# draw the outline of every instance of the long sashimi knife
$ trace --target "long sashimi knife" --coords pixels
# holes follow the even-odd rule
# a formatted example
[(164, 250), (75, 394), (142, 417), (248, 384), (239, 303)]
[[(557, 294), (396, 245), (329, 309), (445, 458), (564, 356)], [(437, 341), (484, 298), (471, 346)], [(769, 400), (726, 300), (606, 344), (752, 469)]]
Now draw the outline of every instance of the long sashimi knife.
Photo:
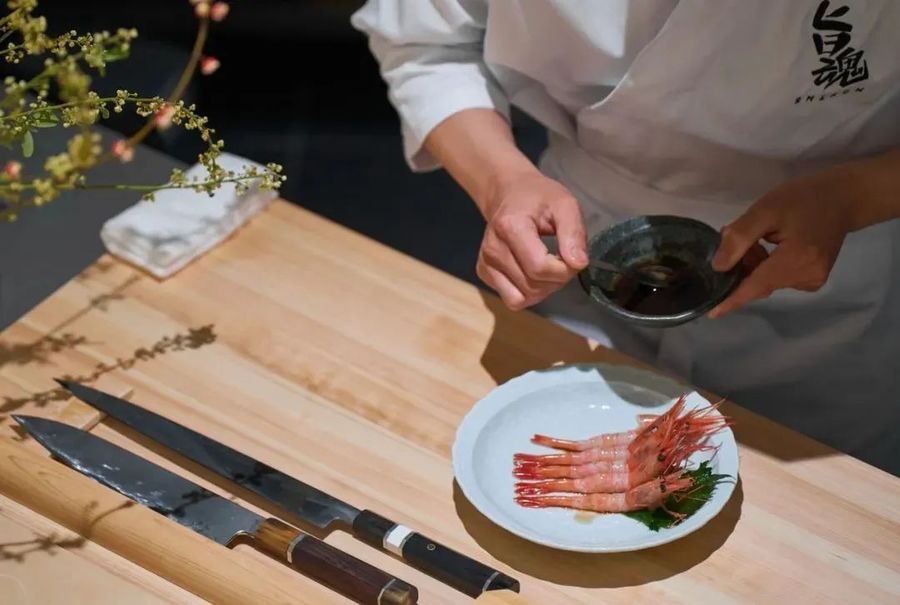
[(512, 578), (372, 511), (358, 509), (349, 504), (203, 435), (122, 399), (74, 382), (57, 379), (58, 383), (78, 398), (127, 426), (215, 473), (253, 492), (320, 529), (327, 530), (336, 526), (351, 532), (354, 537), (374, 547), (398, 556), (415, 568), (472, 597), (477, 597), (486, 591), (499, 590), (519, 591), (519, 582)]
[(66, 424), (38, 417), (12, 415), (15, 420), (56, 458), (68, 466), (137, 502), (227, 547), (241, 537), (251, 538), (250, 544), (259, 550), (288, 563), (299, 571), (362, 605), (415, 605), (419, 596), (415, 587), (276, 519), (265, 518), (103, 439)]

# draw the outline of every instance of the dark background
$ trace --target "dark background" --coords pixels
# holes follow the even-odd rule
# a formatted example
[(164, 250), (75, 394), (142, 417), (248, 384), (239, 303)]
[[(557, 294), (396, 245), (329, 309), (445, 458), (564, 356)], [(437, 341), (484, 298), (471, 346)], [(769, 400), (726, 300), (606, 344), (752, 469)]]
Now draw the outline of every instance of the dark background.
[[(206, 53), (217, 57), (223, 66), (212, 76), (196, 76), (187, 94), (226, 142), (226, 150), (263, 163), (271, 161), (283, 164), (288, 179), (282, 191), (283, 197), (469, 281), (476, 282), (474, 267), (483, 228), (481, 216), (461, 189), (443, 171), (413, 175), (403, 160), (398, 119), (386, 96), (386, 90), (364, 36), (350, 26), (350, 16), (364, 0), (234, 0), (228, 18), (212, 25)], [(43, 0), (39, 13), (46, 15), (53, 33), (72, 28), (82, 32), (133, 26), (141, 32), (127, 61), (111, 65), (106, 78), (94, 84), (102, 91), (124, 88), (140, 93), (167, 96), (186, 63), (196, 30), (196, 20), (187, 0), (144, 2), (97, 0), (70, 2)], [(200, 148), (197, 138), (174, 127), (147, 139), (147, 145), (192, 165)], [(515, 115), (515, 134), (532, 157), (543, 147), (544, 134), (522, 115)], [(106, 124), (128, 134), (142, 125), (135, 117), (123, 117)], [(17, 69), (24, 72), (35, 67), (26, 65)]]

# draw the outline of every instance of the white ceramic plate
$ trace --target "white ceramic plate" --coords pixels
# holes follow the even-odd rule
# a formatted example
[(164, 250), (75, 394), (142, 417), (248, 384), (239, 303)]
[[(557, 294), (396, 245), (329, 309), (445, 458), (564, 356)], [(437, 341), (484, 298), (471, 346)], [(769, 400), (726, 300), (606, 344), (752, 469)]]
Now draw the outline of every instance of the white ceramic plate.
[[(717, 454), (700, 453), (690, 459), (692, 465), (711, 458), (712, 471), (734, 477), (717, 486), (710, 501), (679, 525), (655, 532), (639, 522), (620, 514), (593, 515), (559, 508), (537, 509), (520, 507), (514, 500), (513, 455), (518, 452), (547, 453), (553, 450), (529, 442), (533, 434), (542, 433), (563, 438), (579, 439), (600, 433), (634, 429), (637, 413), (663, 413), (688, 388), (658, 374), (625, 366), (591, 365), (559, 366), (527, 373), (500, 385), (472, 408), (459, 427), (452, 452), (455, 475), (462, 492), (479, 511), (498, 525), (525, 539), (559, 549), (583, 552), (617, 552), (639, 550), (674, 541), (698, 529), (719, 513), (732, 494), (738, 475), (738, 455), (733, 433), (728, 429), (719, 431), (710, 441), (719, 447)], [(687, 398), (686, 407), (706, 406), (710, 403), (693, 391)]]

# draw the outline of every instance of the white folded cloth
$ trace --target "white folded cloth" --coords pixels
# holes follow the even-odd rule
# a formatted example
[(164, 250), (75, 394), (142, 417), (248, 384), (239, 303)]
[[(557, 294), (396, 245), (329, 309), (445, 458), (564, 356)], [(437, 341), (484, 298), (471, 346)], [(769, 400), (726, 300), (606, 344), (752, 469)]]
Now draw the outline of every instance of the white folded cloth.
[[(235, 183), (225, 183), (212, 196), (189, 189), (170, 189), (156, 193), (154, 201), (141, 201), (106, 222), (101, 230), (101, 239), (110, 253), (144, 269), (159, 278), (167, 278), (222, 241), (270, 203), (278, 194), (274, 191), (260, 191), (256, 182), (241, 196), (237, 196)], [(230, 154), (222, 153), (216, 162), (224, 168), (238, 173), (251, 166), (263, 169), (258, 163)], [(206, 180), (208, 172), (198, 163), (185, 172), (186, 178)]]

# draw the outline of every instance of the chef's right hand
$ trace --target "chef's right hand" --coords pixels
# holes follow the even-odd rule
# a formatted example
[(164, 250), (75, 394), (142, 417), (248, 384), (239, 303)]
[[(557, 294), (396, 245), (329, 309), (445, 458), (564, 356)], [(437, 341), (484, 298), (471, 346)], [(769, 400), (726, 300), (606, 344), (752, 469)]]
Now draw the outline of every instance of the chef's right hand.
[[(506, 306), (513, 310), (519, 310), (538, 303), (563, 286), (588, 264), (585, 229), (578, 202), (564, 186), (536, 171), (526, 176), (508, 180), (506, 184), (495, 187), (482, 207), (487, 223), (477, 265), (477, 275), (488, 285), (497, 291)], [(540, 237), (555, 235), (559, 246), (559, 256), (550, 252)]]

